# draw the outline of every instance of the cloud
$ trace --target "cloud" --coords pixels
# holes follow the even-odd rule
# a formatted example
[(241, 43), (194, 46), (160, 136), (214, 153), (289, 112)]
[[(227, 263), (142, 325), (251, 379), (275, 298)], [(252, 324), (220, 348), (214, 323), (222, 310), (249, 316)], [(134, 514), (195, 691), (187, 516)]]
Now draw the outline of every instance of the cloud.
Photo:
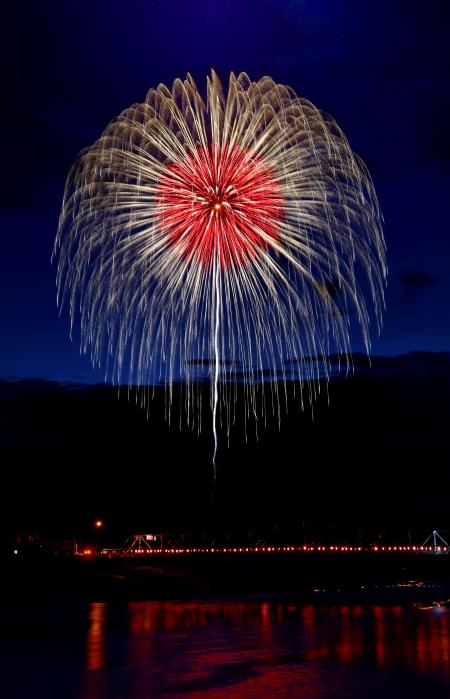
[[(184, 365), (187, 366), (215, 366), (216, 362), (216, 358), (210, 358), (196, 358), (189, 360), (185, 360)], [(217, 363), (221, 366), (237, 366), (242, 363), (237, 360), (219, 359)]]
[(405, 269), (400, 274), (400, 280), (406, 292), (410, 295), (415, 295), (427, 289), (436, 283), (436, 279), (434, 275), (425, 271), (414, 269)]

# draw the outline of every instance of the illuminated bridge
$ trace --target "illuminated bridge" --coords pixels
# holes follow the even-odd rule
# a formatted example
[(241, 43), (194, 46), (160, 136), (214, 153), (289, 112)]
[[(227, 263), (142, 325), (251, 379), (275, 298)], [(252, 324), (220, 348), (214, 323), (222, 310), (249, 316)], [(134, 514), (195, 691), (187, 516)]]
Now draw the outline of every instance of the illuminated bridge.
[[(103, 548), (99, 550), (99, 554), (103, 556), (137, 557), (166, 556), (199, 556), (230, 555), (283, 554), (287, 555), (298, 554), (326, 554), (338, 556), (342, 554), (389, 554), (409, 554), (413, 555), (422, 554), (446, 555), (450, 554), (450, 546), (437, 531), (433, 531), (423, 544), (417, 545), (390, 545), (374, 544), (353, 546), (345, 544), (323, 545), (318, 544), (310, 545), (247, 545), (243, 546), (233, 545), (179, 546), (163, 545), (164, 534), (137, 534), (129, 538), (120, 549)], [(86, 549), (81, 553), (88, 556), (93, 553), (93, 549)]]

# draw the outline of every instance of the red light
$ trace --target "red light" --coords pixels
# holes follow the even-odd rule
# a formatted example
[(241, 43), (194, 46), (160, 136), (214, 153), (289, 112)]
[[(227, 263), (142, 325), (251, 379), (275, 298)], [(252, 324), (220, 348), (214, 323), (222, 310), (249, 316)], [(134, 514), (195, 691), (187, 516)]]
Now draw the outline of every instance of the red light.
[[(166, 166), (160, 177), (156, 194), (161, 212), (161, 223), (167, 242), (172, 243), (179, 254), (190, 260), (197, 259), (205, 266), (209, 266), (215, 258), (219, 257), (222, 269), (245, 264), (256, 255), (258, 248), (267, 249), (271, 243), (277, 243), (280, 235), (279, 222), (283, 215), (283, 196), (275, 175), (270, 166), (236, 145), (223, 144), (209, 147), (199, 146), (195, 153), (185, 154), (183, 158)], [(252, 191), (252, 202), (248, 200), (247, 191)]]

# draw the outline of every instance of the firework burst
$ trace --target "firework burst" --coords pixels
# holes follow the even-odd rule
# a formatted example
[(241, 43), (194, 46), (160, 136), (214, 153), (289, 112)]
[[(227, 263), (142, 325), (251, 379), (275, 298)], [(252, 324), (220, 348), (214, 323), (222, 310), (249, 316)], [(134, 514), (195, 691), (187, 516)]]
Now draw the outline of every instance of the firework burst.
[[(353, 152), (336, 122), (289, 88), (265, 77), (255, 83), (245, 74), (231, 75), (226, 91), (212, 71), (204, 101), (191, 76), (175, 81), (171, 91), (163, 84), (149, 92), (144, 103), (131, 106), (110, 123), (98, 141), (82, 152), (69, 173), (55, 246), (59, 305), (68, 304), (73, 325), (79, 317), (82, 351), (89, 352), (94, 363), (106, 362), (107, 375), (115, 381), (145, 387), (157, 378), (166, 384), (170, 408), (173, 383), (182, 379), (188, 423), (202, 424), (196, 367), (201, 362), (210, 376), (214, 434), (219, 420), (230, 429), (237, 382), (245, 384), (245, 416), (263, 414), (268, 403), (280, 412), (280, 388), (286, 380), (286, 361), (295, 359), (296, 380), (314, 396), (319, 365), (310, 358), (322, 356), (321, 372), (329, 373), (327, 354), (336, 350), (346, 359), (350, 349), (350, 315), (354, 317), (369, 351), (369, 321), (380, 324), (386, 271), (385, 252), (378, 201), (367, 168)], [(254, 390), (258, 381), (276, 400), (264, 401), (264, 391)]]

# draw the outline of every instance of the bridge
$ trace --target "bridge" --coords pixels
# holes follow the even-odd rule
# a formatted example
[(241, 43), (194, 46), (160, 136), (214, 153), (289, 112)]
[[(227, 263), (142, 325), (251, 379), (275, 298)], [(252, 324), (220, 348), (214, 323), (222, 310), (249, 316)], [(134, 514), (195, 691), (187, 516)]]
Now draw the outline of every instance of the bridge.
[[(182, 546), (164, 545), (164, 534), (136, 534), (128, 538), (121, 548), (114, 549), (108, 548), (102, 548), (97, 553), (102, 556), (115, 556), (137, 558), (144, 558), (154, 556), (165, 556), (169, 557), (182, 556), (197, 556), (283, 554), (287, 555), (298, 554), (325, 554), (338, 556), (342, 554), (370, 554), (377, 555), (381, 554), (440, 555), (450, 555), (450, 546), (437, 530), (433, 530), (423, 543), (418, 545), (383, 545), (379, 543), (363, 545), (331, 544), (275, 545), (258, 544), (254, 545), (224, 545)], [(95, 553), (91, 548), (80, 552), (86, 556)]]

